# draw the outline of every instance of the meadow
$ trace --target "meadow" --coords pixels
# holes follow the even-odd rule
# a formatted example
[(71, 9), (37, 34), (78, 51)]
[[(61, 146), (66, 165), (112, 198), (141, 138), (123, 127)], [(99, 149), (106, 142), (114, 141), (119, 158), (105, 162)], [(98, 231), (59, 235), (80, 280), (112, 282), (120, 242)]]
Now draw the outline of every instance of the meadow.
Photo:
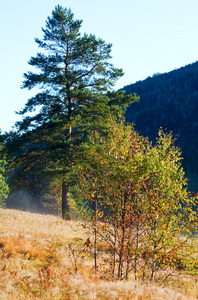
[[(108, 270), (105, 264), (105, 251), (104, 246), (101, 242), (98, 253), (98, 266), (97, 275), (95, 275), (94, 264), (93, 237), (91, 229), (89, 225), (78, 221), (66, 221), (56, 216), (50, 215), (44, 215), (7, 209), (0, 209), (0, 300), (7, 300), (48, 299), (61, 300), (65, 299), (70, 300), (100, 299), (103, 300), (120, 299), (127, 300), (132, 299), (136, 300), (157, 299), (181, 300), (190, 299), (198, 299), (198, 283), (196, 277), (181, 273), (174, 277), (168, 280), (161, 286), (147, 282), (135, 281), (132, 273), (128, 280), (116, 281), (112, 281), (108, 275)], [(89, 239), (91, 243), (86, 243)]]

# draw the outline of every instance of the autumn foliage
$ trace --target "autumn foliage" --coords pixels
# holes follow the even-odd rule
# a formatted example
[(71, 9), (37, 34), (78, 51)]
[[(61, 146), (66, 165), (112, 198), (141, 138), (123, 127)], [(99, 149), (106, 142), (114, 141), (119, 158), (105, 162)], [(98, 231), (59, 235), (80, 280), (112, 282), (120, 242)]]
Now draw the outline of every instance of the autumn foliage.
[(153, 146), (148, 140), (137, 133), (131, 125), (125, 125), (123, 121), (116, 123), (110, 121), (108, 137), (95, 132), (90, 139), (90, 144), (87, 148), (87, 155), (88, 161), (79, 167), (79, 180), (81, 187), (81, 195), (95, 208), (92, 218), (92, 224), (95, 231), (95, 239), (104, 242), (108, 245), (108, 263), (112, 278), (127, 279), (130, 273), (134, 272), (135, 279), (142, 278), (149, 278), (153, 283), (158, 274), (163, 274), (163, 281), (182, 269), (192, 273), (197, 273), (197, 260), (194, 254), (192, 236), (197, 233), (196, 197), (187, 193), (187, 181), (184, 176), (184, 172), (181, 166), (181, 152), (174, 144), (173, 135), (165, 133), (160, 129), (156, 142)]

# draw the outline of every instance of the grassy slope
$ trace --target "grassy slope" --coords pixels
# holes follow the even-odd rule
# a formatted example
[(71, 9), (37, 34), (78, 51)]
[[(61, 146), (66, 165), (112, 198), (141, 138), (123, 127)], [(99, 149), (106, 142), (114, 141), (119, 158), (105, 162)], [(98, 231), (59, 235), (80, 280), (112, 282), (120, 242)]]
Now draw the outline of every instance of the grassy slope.
[[(84, 249), (84, 244), (88, 237), (93, 241), (88, 228), (84, 229), (79, 222), (64, 221), (59, 218), (54, 216), (42, 215), (5, 209), (0, 209), (0, 299), (21, 299), (51, 299), (55, 300), (60, 299), (78, 299), (82, 300), (86, 299), (126, 299), (135, 299), (139, 300), (150, 299), (167, 299), (171, 300), (198, 299), (198, 283), (191, 281), (188, 283), (184, 280), (173, 289), (166, 287), (162, 288), (154, 285), (148, 284), (143, 285), (135, 283), (132, 279), (126, 282), (114, 282), (103, 280), (100, 275), (104, 273), (101, 267), (98, 272), (98, 276), (94, 276), (94, 267), (93, 254), (91, 249)], [(77, 266), (78, 270), (75, 274), (74, 257), (77, 258)]]

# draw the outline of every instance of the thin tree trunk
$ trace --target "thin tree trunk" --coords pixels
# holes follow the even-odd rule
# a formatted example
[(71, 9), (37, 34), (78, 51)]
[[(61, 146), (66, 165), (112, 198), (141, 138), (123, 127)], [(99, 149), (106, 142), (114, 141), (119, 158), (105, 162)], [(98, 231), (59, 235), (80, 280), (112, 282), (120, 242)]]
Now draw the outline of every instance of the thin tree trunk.
[(94, 245), (94, 254), (95, 270), (95, 275), (97, 275), (97, 208), (98, 210), (97, 205), (97, 194), (95, 197), (95, 223), (94, 234), (95, 238)]
[(128, 280), (129, 268), (129, 252), (127, 255), (127, 262), (126, 271), (126, 275), (125, 276), (126, 280)]
[(154, 283), (155, 267), (155, 262), (153, 258), (152, 267), (151, 277), (150, 281)]
[(116, 247), (117, 235), (117, 231), (116, 227), (117, 229), (117, 224), (115, 224), (114, 227), (114, 243), (113, 247), (114, 245), (113, 252), (113, 263), (112, 276), (113, 282), (115, 278), (115, 272), (116, 258)]
[(142, 282), (145, 280), (146, 270), (147, 265), (148, 261), (148, 259), (146, 259), (144, 264), (142, 274), (143, 274), (142, 277)]
[(137, 222), (136, 227), (136, 246), (135, 261), (135, 280), (138, 280), (137, 267), (138, 256), (139, 244), (139, 225)]
[(119, 256), (118, 275), (118, 279), (121, 280), (122, 280), (123, 268), (123, 257), (124, 253), (125, 239), (125, 231), (126, 223), (125, 225), (126, 208), (126, 195), (124, 198), (124, 202), (122, 206), (122, 218), (121, 223), (122, 221), (121, 228), (122, 238), (121, 240)]
[(122, 272), (123, 252), (124, 247), (125, 233), (125, 229), (123, 225), (122, 232), (122, 237), (120, 247), (119, 257), (118, 272), (118, 279), (121, 280), (122, 276)]
[(125, 277), (127, 281), (128, 277), (130, 269), (129, 267), (130, 263), (130, 249), (131, 251), (130, 247), (131, 249), (130, 244), (130, 239), (132, 235), (132, 225), (130, 225), (130, 227), (128, 235), (129, 235), (128, 239), (127, 248), (128, 249), (127, 253), (128, 251), (127, 256), (127, 262), (126, 273)]
[(70, 212), (69, 195), (69, 189), (68, 185), (64, 182), (62, 184), (62, 218), (68, 220), (70, 220)]
[[(154, 282), (155, 278), (154, 279), (156, 268), (156, 250), (157, 246), (158, 245), (154, 244), (153, 257), (152, 261), (152, 265), (151, 280), (150, 278), (151, 282), (155, 283)], [(155, 232), (157, 227), (158, 215), (157, 215), (154, 226), (153, 231)]]

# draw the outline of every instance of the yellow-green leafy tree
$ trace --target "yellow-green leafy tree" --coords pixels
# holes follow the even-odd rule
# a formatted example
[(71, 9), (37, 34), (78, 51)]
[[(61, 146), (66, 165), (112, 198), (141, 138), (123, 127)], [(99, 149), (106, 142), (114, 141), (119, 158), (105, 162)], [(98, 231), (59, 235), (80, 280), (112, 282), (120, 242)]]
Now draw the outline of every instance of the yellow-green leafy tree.
[[(3, 207), (5, 205), (5, 201), (8, 196), (9, 190), (9, 188), (6, 182), (5, 175), (4, 177), (5, 172), (5, 168), (6, 162), (4, 158), (2, 157), (0, 157), (0, 207)], [(2, 149), (2, 147), (0, 144), (0, 149)]]
[(158, 271), (162, 271), (165, 280), (177, 270), (181, 269), (191, 271), (196, 271), (196, 259), (192, 259), (193, 245), (191, 237), (197, 229), (196, 198), (189, 195), (187, 191), (187, 184), (181, 164), (181, 152), (175, 145), (171, 134), (165, 134), (161, 129), (155, 145), (151, 144), (148, 140), (137, 133), (131, 125), (125, 126), (124, 121), (111, 123), (108, 137), (97, 134), (92, 136), (92, 146), (86, 146), (89, 163), (83, 163), (79, 169), (79, 180), (81, 184), (81, 190), (87, 200), (95, 203), (95, 210), (93, 218), (93, 223), (95, 231), (95, 237), (103, 239), (109, 246), (111, 259), (109, 261), (112, 277), (120, 279), (128, 278), (129, 272), (134, 271), (135, 279), (149, 277), (153, 282)]

